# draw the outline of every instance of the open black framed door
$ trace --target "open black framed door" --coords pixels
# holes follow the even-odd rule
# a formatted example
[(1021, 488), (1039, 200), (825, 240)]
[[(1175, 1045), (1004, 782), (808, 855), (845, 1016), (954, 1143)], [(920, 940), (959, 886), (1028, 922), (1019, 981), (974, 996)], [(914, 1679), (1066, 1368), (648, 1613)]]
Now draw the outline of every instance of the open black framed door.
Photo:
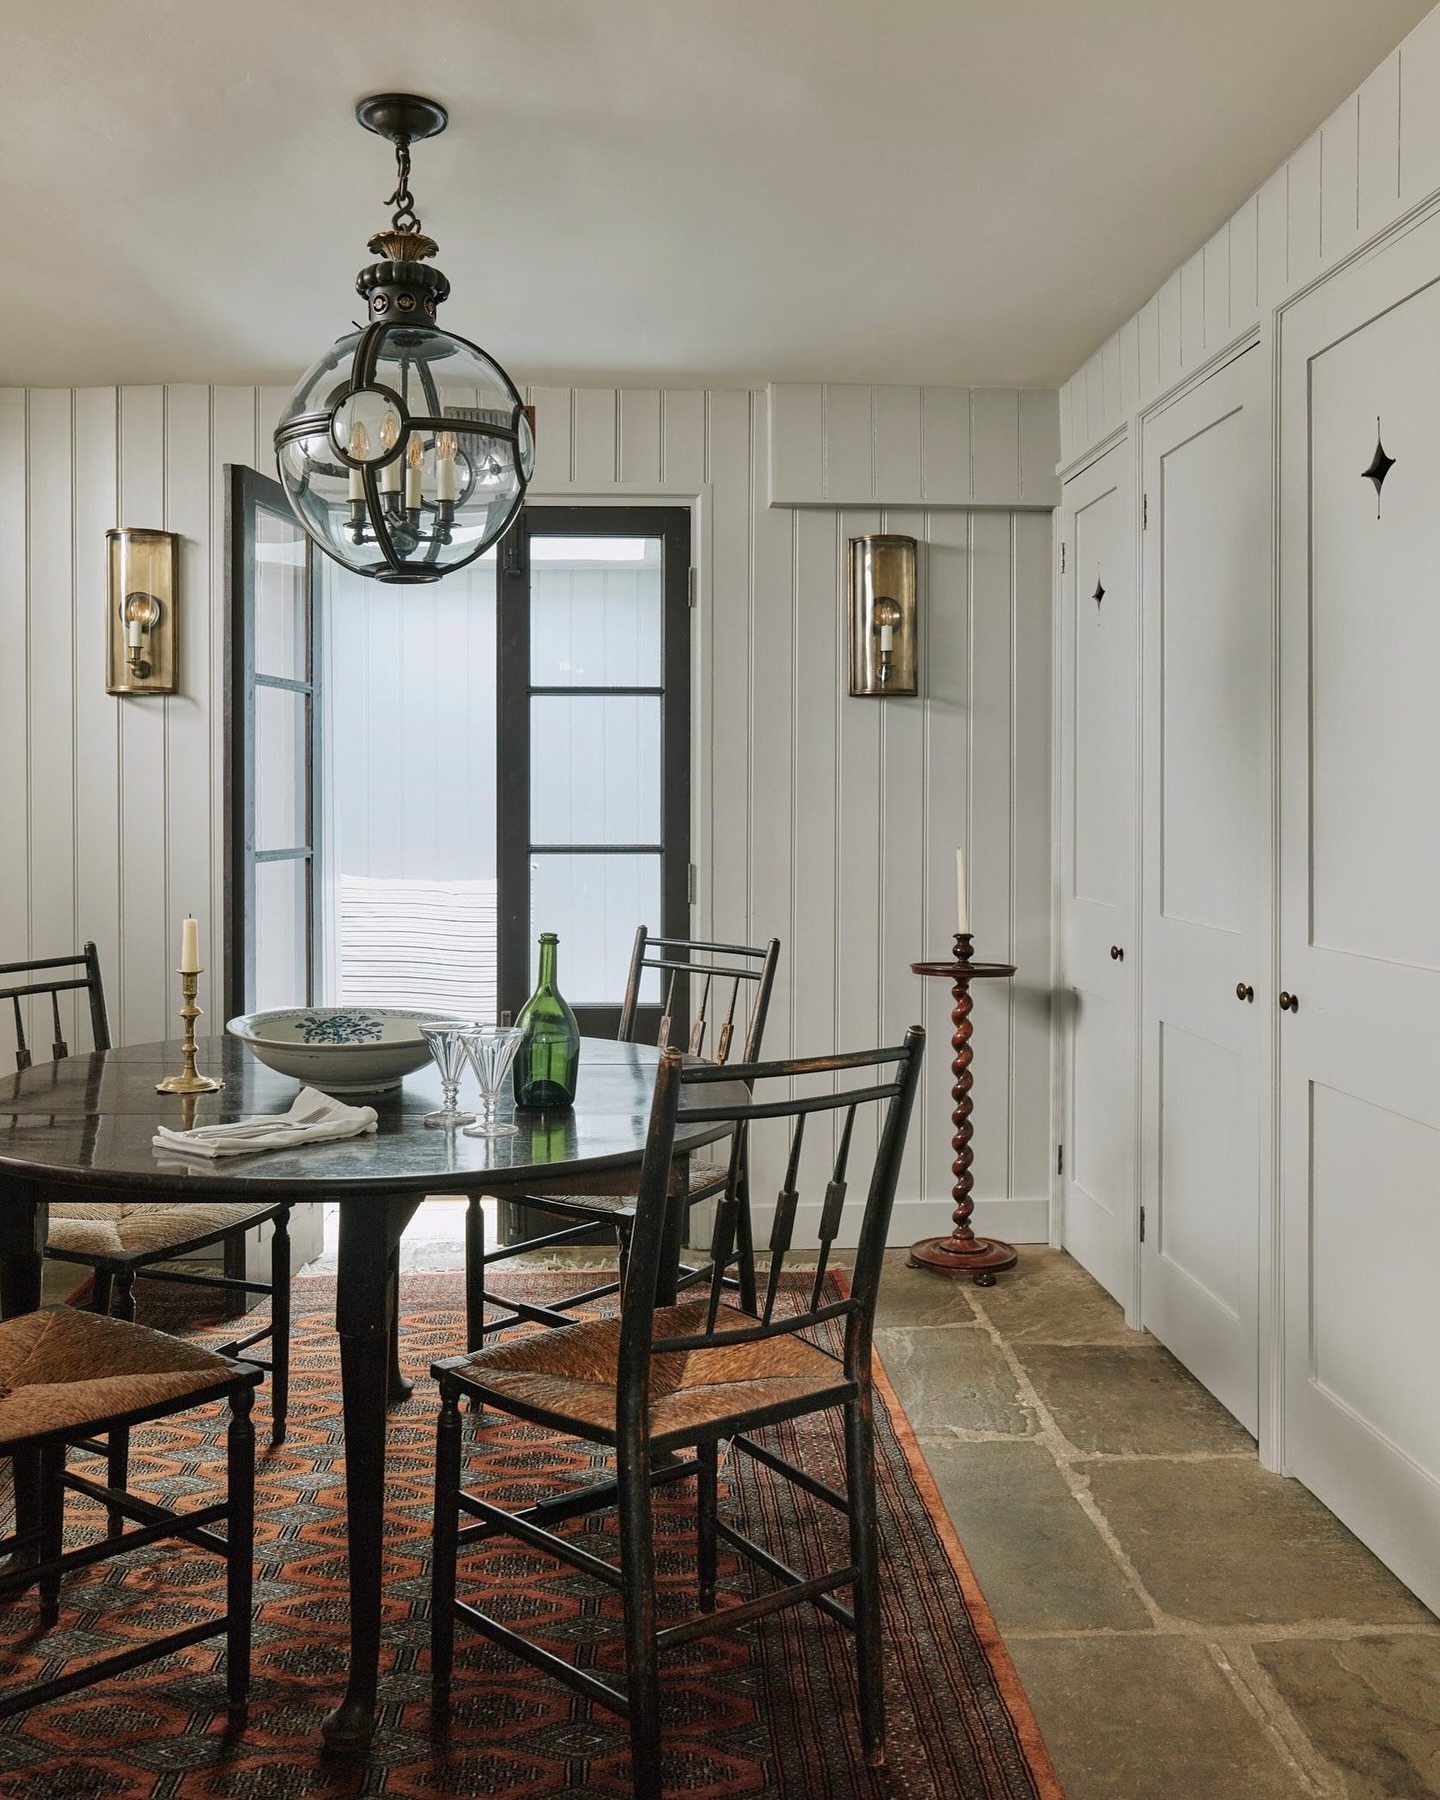
[(318, 638), (320, 616), (316, 551), (295, 519), (279, 483), (243, 465), (227, 465), (226, 560), (227, 622), (225, 820), (225, 961), (223, 987), (227, 1016), (266, 1007), (313, 1004), (317, 977), (319, 787)]
[[(537, 935), (554, 930), (560, 937), (559, 984), (586, 1035), (615, 1036), (636, 925), (667, 935), (688, 936), (690, 895), (690, 513), (685, 507), (527, 507), (499, 549), (498, 990), (500, 1009), (517, 1012), (534, 986)], [(640, 1035), (654, 1039), (660, 1015), (658, 983), (641, 991)]]

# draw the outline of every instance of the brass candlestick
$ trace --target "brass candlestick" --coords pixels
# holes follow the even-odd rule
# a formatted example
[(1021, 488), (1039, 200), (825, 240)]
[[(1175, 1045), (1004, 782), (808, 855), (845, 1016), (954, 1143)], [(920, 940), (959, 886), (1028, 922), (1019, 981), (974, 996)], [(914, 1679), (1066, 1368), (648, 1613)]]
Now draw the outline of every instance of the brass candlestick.
[(975, 979), (1008, 978), (1016, 972), (1013, 965), (973, 961), (973, 938), (968, 932), (954, 936), (953, 962), (912, 964), (913, 973), (947, 980), (952, 988), (953, 1164), (953, 1230), (948, 1237), (927, 1239), (911, 1247), (907, 1265), (951, 1276), (968, 1276), (980, 1287), (994, 1286), (996, 1272), (1014, 1267), (1018, 1260), (1014, 1247), (1000, 1240), (976, 1236), (970, 1223), (974, 1208), (973, 1189), (972, 1111), (971, 984)]
[(200, 971), (177, 971), (180, 977), (183, 1002), (178, 1014), (184, 1022), (183, 1054), (185, 1067), (180, 1074), (168, 1077), (156, 1083), (156, 1091), (186, 1095), (217, 1091), (223, 1087), (223, 1081), (198, 1074), (195, 1067), (196, 1049), (194, 1023), (202, 1011), (195, 1003)]

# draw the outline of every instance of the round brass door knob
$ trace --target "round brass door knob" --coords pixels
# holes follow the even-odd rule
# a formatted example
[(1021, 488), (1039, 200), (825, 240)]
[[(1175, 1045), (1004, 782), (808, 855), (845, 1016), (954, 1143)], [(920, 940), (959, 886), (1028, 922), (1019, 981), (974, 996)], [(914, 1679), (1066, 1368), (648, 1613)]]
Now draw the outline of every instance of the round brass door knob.
[(1124, 951), (1122, 947), (1115, 945), (1110, 946), (1110, 956), (1112, 960), (1121, 961), (1124, 959)]
[(1298, 996), (1282, 990), (1279, 996), (1279, 1004), (1281, 1011), (1298, 1012)]
[(1252, 985), (1241, 982), (1236, 985), (1236, 998), (1245, 1002), (1253, 1002), (1254, 996), (1254, 990)]

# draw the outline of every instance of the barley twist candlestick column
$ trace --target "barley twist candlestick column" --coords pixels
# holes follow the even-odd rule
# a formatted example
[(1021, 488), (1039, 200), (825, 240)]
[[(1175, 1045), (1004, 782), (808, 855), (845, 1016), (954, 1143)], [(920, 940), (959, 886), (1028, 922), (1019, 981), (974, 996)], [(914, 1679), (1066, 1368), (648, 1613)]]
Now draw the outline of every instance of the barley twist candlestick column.
[(953, 1126), (954, 1228), (950, 1236), (926, 1239), (911, 1247), (907, 1265), (953, 1276), (970, 1275), (977, 1286), (994, 1286), (996, 1272), (1014, 1267), (1018, 1260), (1014, 1247), (999, 1240), (977, 1237), (971, 1227), (973, 1178), (971, 1068), (973, 1060), (970, 983), (976, 979), (1007, 978), (1015, 974), (1015, 965), (973, 962), (973, 936), (968, 932), (955, 935), (953, 963), (914, 963), (912, 971), (922, 976), (945, 978), (951, 982), (954, 999), (952, 1015)]

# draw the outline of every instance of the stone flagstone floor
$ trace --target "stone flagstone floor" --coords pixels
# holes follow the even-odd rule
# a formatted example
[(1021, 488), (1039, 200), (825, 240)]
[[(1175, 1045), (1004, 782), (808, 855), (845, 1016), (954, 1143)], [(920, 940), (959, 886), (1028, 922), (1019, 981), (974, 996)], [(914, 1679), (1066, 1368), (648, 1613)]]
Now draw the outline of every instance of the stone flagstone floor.
[(1119, 1306), (1065, 1254), (1027, 1246), (1018, 1269), (989, 1291), (907, 1270), (898, 1251), (882, 1288), (878, 1340), (884, 1364), (906, 1408), (1032, 1702), (1069, 1800), (1290, 1800), (1413, 1800), (1440, 1795), (1440, 1623), (1302, 1486), (1262, 1470), (1250, 1438), (1153, 1338), (1126, 1329)]

